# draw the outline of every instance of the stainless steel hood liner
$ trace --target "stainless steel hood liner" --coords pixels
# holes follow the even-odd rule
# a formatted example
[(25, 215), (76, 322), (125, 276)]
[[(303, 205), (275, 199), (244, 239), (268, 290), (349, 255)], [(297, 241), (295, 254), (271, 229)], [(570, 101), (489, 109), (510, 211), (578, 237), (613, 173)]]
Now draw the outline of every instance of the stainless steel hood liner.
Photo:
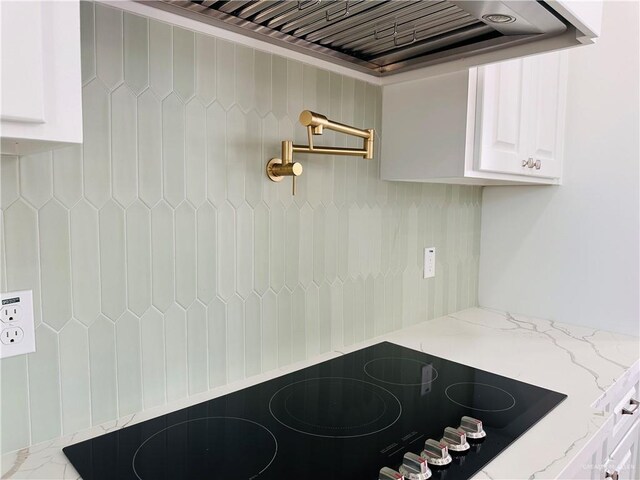
[(510, 41), (530, 40), (538, 36), (559, 34), (565, 30), (565, 24), (540, 3), (533, 0), (495, 1), (401, 0), (279, 0), (219, 1), (164, 0), (146, 3), (231, 30), (368, 72), (380, 75), (419, 66), (438, 54), (443, 59), (442, 51), (470, 56), (477, 49), (499, 48)]

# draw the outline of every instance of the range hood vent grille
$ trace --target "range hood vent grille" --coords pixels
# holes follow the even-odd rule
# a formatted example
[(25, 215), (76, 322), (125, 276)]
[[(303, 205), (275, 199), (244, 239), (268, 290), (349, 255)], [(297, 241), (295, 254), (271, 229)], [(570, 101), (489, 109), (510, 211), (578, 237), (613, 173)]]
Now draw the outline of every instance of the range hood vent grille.
[[(489, 42), (505, 44), (504, 36), (513, 35), (522, 38), (522, 32), (517, 30), (507, 31), (482, 19), (483, 15), (478, 6), (493, 3), (439, 0), (278, 0), (222, 1), (164, 0), (160, 2), (147, 2), (152, 5), (199, 19), (220, 27), (238, 32), (373, 73), (381, 74), (407, 68), (415, 58), (419, 60), (438, 53)], [(531, 34), (531, 24), (525, 21), (518, 22), (516, 29), (524, 25)], [(531, 0), (523, 3), (537, 4)], [(507, 2), (494, 2), (501, 5)]]

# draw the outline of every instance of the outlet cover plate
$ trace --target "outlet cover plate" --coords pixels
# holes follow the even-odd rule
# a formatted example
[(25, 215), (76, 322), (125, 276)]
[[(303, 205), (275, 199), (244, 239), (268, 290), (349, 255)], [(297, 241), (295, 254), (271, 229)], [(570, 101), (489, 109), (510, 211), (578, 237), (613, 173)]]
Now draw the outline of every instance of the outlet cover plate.
[[(0, 309), (0, 336), (7, 337), (7, 341), (0, 341), (0, 358), (4, 358), (29, 353), (35, 352), (35, 337), (33, 307), (33, 297), (31, 289), (24, 291), (20, 291), (0, 293)], [(11, 335), (21, 331), (21, 335)]]
[(435, 247), (428, 247), (424, 249), (424, 272), (423, 279), (431, 278), (435, 277), (436, 257), (436, 251)]

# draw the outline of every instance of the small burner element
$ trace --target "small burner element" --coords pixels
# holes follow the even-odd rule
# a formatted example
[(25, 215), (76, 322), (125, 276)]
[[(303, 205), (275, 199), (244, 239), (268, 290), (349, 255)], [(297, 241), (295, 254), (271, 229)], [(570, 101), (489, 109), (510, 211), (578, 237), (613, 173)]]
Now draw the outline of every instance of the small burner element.
[(420, 386), (424, 387), (428, 386), (438, 378), (438, 372), (431, 364), (408, 358), (379, 358), (367, 362), (364, 366), (364, 370), (367, 375), (373, 379), (392, 385), (407, 386)]
[(384, 388), (369, 382), (351, 378), (335, 377), (324, 377), (304, 380), (290, 384), (280, 389), (272, 396), (269, 405), (272, 416), (283, 425), (295, 431), (315, 436), (331, 438), (349, 438), (370, 435), (386, 429), (398, 421), (402, 411), (401, 403), (393, 394)]
[(485, 412), (500, 412), (509, 410), (516, 405), (516, 400), (509, 392), (498, 387), (486, 384), (473, 382), (460, 382), (448, 386), (445, 391), (445, 394), (449, 400), (456, 404), (476, 411)]
[(132, 465), (134, 473), (139, 480), (152, 480), (160, 478), (169, 478), (191, 480), (206, 478), (255, 478), (267, 469), (277, 456), (278, 446), (275, 436), (265, 427), (250, 420), (232, 417), (206, 417), (178, 423), (170, 426), (153, 434), (141, 443), (133, 456)]

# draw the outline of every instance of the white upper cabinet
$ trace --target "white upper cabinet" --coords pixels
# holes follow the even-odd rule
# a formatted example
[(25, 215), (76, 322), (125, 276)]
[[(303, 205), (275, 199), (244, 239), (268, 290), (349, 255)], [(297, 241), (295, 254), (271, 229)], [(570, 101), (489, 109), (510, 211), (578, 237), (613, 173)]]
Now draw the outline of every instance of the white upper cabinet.
[(503, 62), (446, 75), (385, 87), (383, 93), (382, 179), (394, 180), (487, 185), (525, 183), (559, 183), (561, 177), (566, 89), (566, 56), (562, 53), (551, 53)]
[(562, 141), (566, 80), (565, 55), (554, 53), (513, 60), (478, 68), (478, 105), (476, 130), (480, 144), (480, 150), (476, 164), (479, 171), (530, 175), (549, 178), (561, 178)]
[(63, 144), (82, 142), (82, 117), (79, 1), (1, 1), (0, 5), (1, 25), (1, 55), (2, 63), (0, 115), (0, 129), (2, 153), (23, 154), (44, 150)]

